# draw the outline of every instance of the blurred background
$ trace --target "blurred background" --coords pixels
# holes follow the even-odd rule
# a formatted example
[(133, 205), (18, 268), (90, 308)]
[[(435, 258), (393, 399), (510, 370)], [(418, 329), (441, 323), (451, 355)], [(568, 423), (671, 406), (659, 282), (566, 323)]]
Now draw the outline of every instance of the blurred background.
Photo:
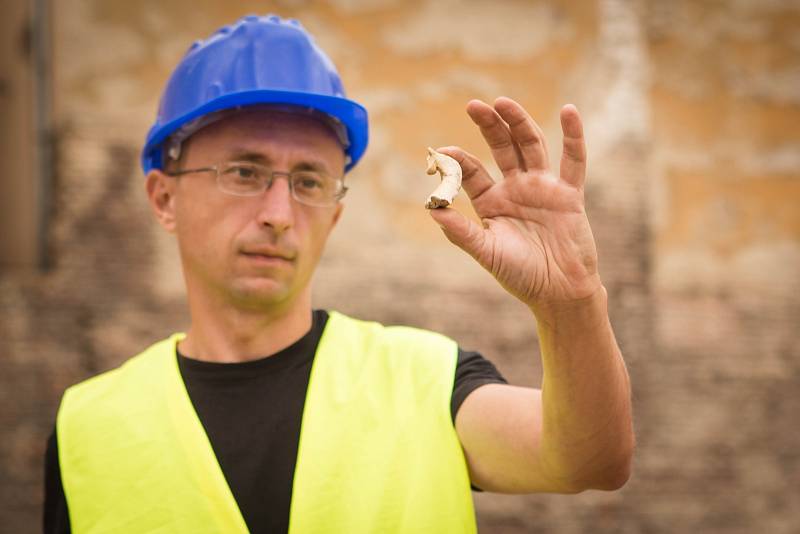
[[(40, 530), (43, 452), (65, 387), (118, 364), (154, 341), (188, 325), (175, 243), (156, 224), (146, 203), (138, 155), (167, 76), (192, 41), (245, 14), (271, 12), (300, 19), (339, 67), (350, 97), (366, 105), (371, 115), (371, 142), (365, 158), (350, 175), (344, 217), (330, 241), (315, 280), (315, 306), (334, 308), (359, 317), (436, 329), (491, 358), (514, 385), (539, 385), (541, 374), (534, 320), (524, 307), (505, 294), (470, 258), (447, 243), (422, 206), (437, 180), (425, 174), (425, 147), (458, 144), (490, 163), (489, 153), (463, 109), (469, 99), (517, 98), (544, 127), (555, 162), (560, 154), (559, 107), (574, 102), (584, 115), (590, 160), (587, 199), (614, 325), (633, 380), (638, 449), (633, 477), (620, 492), (530, 496), (475, 495), (479, 527), (488, 533), (676, 532), (787, 533), (800, 531), (800, 337), (800, 2), (773, 0), (690, 1), (625, 0), (416, 0), (240, 1), (193, 0), (1, 0), (0, 9), (0, 433), (0, 532), (20, 533)], [(470, 211), (462, 195), (455, 207)]]

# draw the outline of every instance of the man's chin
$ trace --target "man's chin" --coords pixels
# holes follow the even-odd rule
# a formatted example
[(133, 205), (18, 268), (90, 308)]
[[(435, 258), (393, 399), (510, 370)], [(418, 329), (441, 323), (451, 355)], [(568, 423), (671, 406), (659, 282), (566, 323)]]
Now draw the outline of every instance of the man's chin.
[(240, 281), (233, 289), (231, 293), (235, 304), (247, 309), (270, 309), (286, 307), (290, 303), (296, 295), (287, 284), (279, 282), (275, 280), (260, 278)]

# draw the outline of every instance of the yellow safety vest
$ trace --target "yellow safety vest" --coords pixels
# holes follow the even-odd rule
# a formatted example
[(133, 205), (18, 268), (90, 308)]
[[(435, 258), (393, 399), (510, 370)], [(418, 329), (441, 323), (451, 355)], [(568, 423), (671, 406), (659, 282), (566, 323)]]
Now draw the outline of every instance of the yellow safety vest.
[[(458, 347), (452, 340), (435, 333), (404, 327), (386, 327), (331, 312), (314, 359), (304, 408), (290, 510), (289, 533), (459, 533), (476, 531), (467, 467), (449, 412)], [(187, 393), (177, 365), (176, 346), (184, 334), (176, 334), (152, 346), (120, 367), (67, 389), (59, 409), (57, 427), (61, 475), (73, 533), (244, 533), (248, 530)]]

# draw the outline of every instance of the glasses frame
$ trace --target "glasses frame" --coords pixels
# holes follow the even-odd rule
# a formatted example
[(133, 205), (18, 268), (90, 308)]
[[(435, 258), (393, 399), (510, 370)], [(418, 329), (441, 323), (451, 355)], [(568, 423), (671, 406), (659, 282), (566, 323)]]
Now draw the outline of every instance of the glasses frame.
[[(290, 192), (293, 199), (302, 204), (314, 207), (333, 207), (346, 195), (348, 188), (344, 183), (344, 177), (333, 178), (337, 184), (338, 191), (329, 203), (316, 203), (300, 198), (295, 191), (292, 176), (299, 172), (309, 172), (308, 170), (284, 172), (271, 170), (267, 166), (250, 161), (240, 161), (232, 160), (209, 166), (190, 169), (184, 169), (164, 173), (169, 176), (177, 177), (195, 173), (212, 172), (216, 175), (215, 180), (218, 189), (225, 194), (234, 196), (249, 197), (257, 196), (270, 189), (276, 177), (282, 176), (286, 178), (289, 185)], [(250, 193), (235, 193), (224, 189), (221, 183), (221, 168), (237, 163), (263, 168), (269, 176), (268, 180), (262, 182), (262, 187), (258, 192)], [(327, 173), (315, 170), (315, 172), (324, 176), (331, 177)]]

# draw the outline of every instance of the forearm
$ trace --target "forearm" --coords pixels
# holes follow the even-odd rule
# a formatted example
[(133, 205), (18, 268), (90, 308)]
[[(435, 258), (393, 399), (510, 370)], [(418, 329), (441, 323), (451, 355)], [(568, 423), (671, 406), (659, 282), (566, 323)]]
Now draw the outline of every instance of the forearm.
[(579, 491), (585, 489), (617, 489), (628, 479), (634, 442), (632, 426), (630, 385), (627, 371), (609, 321), (607, 310), (607, 292), (601, 287), (592, 297), (567, 305), (532, 308), (536, 316), (543, 364), (542, 401), (543, 414), (541, 459), (543, 469), (568, 491)]

